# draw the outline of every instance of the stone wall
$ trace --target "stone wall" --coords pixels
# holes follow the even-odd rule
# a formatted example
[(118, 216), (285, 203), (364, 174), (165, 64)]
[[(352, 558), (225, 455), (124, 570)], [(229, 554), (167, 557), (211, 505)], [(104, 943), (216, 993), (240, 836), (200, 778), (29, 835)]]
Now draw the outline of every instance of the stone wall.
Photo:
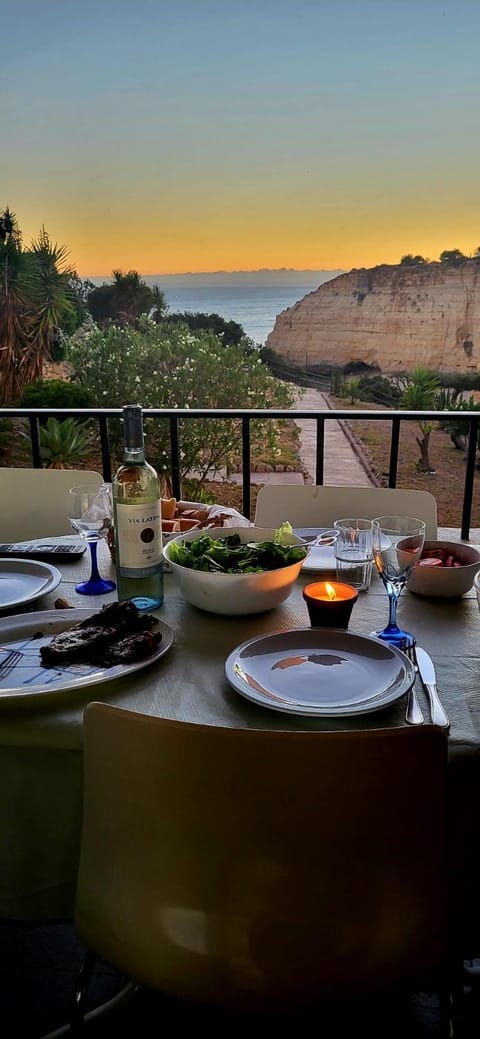
[(342, 367), (354, 361), (378, 366), (384, 372), (408, 371), (419, 365), (450, 372), (480, 371), (480, 260), (468, 260), (459, 266), (431, 263), (411, 267), (383, 265), (375, 268), (354, 270), (325, 283), (279, 315), (265, 345), (276, 353), (301, 366), (329, 363)]

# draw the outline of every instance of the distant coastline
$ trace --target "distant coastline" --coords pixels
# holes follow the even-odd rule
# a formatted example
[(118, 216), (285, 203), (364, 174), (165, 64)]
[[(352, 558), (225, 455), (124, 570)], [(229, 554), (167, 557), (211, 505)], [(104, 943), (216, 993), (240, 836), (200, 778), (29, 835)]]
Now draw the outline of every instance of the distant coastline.
[[(197, 273), (189, 272), (173, 274), (140, 274), (147, 284), (169, 287), (183, 287), (210, 288), (216, 286), (237, 287), (278, 287), (299, 285), (303, 286), (307, 285), (316, 286), (346, 272), (342, 270), (305, 270), (283, 268), (279, 269), (264, 269), (245, 271), (222, 271)], [(93, 275), (88, 278), (96, 285), (112, 281), (111, 275), (101, 276)]]

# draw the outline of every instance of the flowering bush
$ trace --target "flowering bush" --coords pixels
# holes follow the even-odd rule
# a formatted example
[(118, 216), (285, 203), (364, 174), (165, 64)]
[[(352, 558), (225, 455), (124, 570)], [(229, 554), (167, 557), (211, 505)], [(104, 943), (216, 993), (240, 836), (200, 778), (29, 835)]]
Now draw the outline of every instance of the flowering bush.
[[(204, 409), (259, 408), (289, 408), (294, 403), (291, 388), (273, 378), (257, 353), (246, 352), (243, 345), (225, 345), (212, 331), (191, 332), (186, 326), (159, 324), (144, 318), (139, 328), (112, 326), (104, 330), (94, 329), (81, 339), (69, 340), (67, 357), (74, 370), (76, 380), (89, 389), (97, 406), (116, 407), (139, 401), (144, 408), (200, 408)], [(180, 421), (181, 475), (196, 472), (200, 481), (224, 468), (228, 471), (240, 450), (240, 428), (238, 420), (195, 420)], [(149, 458), (159, 471), (170, 474), (170, 442), (168, 420), (152, 420), (146, 424)], [(266, 442), (274, 455), (278, 432), (273, 422), (252, 423), (252, 454), (264, 451)]]

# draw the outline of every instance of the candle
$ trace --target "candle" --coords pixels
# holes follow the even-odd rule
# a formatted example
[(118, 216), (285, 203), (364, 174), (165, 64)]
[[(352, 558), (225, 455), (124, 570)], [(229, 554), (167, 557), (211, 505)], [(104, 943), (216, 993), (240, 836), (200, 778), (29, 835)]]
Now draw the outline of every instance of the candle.
[(325, 627), (348, 628), (350, 616), (354, 605), (358, 597), (358, 591), (352, 586), (337, 582), (321, 581), (307, 585), (303, 591), (303, 596), (307, 605), (311, 627)]

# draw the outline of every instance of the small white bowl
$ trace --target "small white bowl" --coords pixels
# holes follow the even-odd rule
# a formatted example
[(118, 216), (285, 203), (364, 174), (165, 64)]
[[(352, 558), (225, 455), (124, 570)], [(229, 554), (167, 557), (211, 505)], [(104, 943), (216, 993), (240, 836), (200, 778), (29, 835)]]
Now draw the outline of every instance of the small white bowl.
[[(179, 582), (181, 593), (187, 602), (207, 612), (229, 615), (243, 615), (264, 612), (277, 606), (287, 598), (301, 570), (304, 559), (289, 566), (269, 571), (247, 574), (227, 574), (207, 572), (190, 569), (172, 561), (170, 554), (172, 545), (177, 542), (191, 541), (205, 534), (215, 539), (223, 539), (234, 534), (239, 534), (242, 543), (268, 541), (274, 541), (274, 528), (244, 527), (196, 529), (170, 540), (163, 550), (164, 557)], [(294, 545), (304, 545), (302, 539), (293, 534), (284, 538), (284, 543)]]
[(463, 595), (471, 589), (477, 572), (480, 568), (480, 551), (475, 547), (459, 542), (440, 540), (430, 540), (425, 542), (422, 556), (428, 555), (429, 550), (443, 548), (463, 564), (459, 567), (431, 566), (415, 566), (407, 582), (406, 586), (409, 591), (418, 595), (435, 598), (457, 598)]
[(473, 582), (477, 600), (477, 603), (480, 611), (480, 572), (477, 572), (474, 578), (474, 582)]

